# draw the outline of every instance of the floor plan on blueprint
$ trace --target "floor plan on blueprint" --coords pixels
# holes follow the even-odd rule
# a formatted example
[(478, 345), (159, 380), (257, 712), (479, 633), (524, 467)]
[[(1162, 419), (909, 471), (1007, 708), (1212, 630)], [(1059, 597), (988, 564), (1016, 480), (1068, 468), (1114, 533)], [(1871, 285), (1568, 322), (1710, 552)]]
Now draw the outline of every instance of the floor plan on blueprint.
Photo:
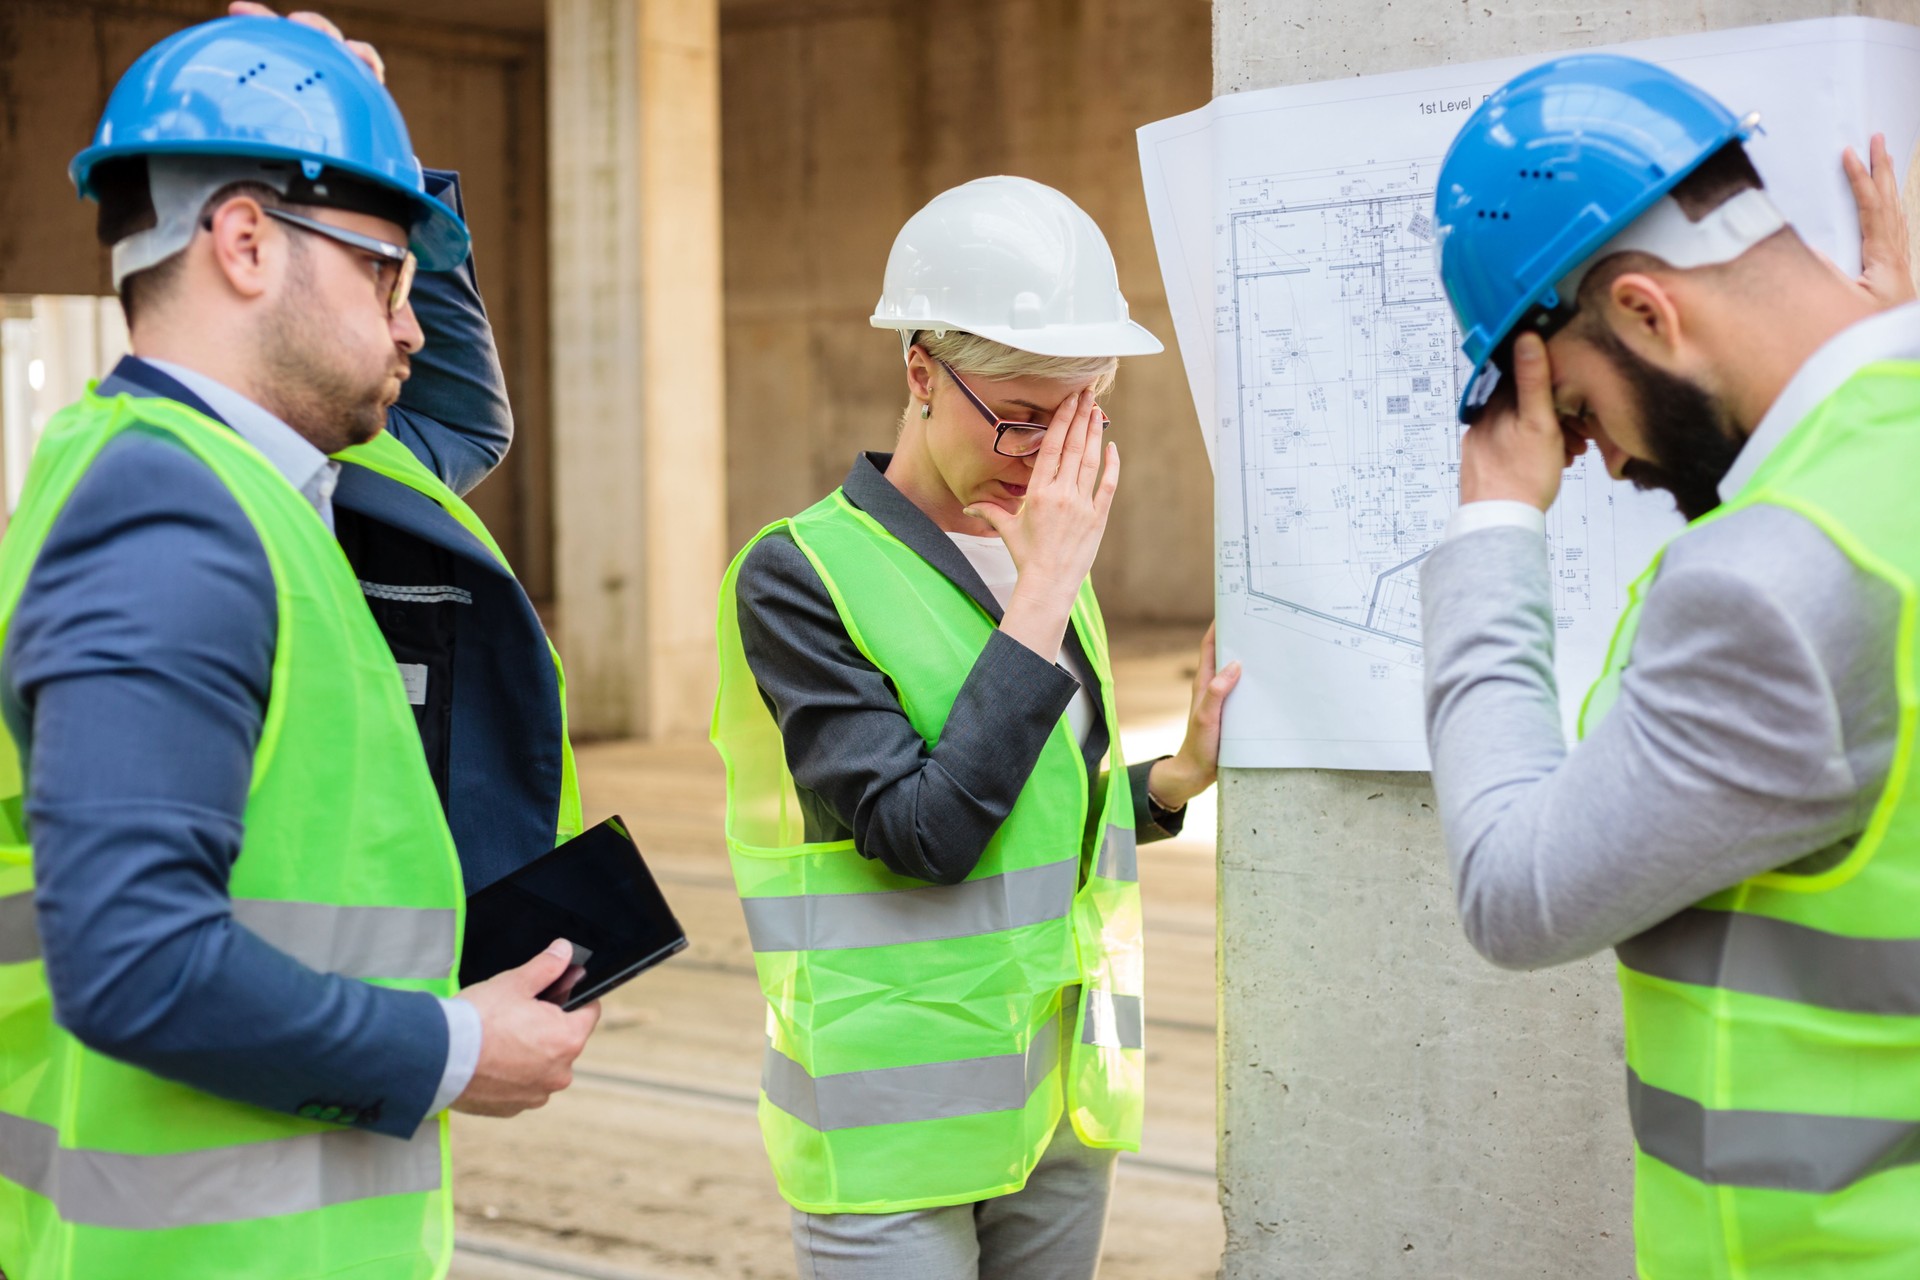
[[(1419, 570), (1457, 504), (1459, 340), (1434, 267), (1433, 203), (1439, 163), (1461, 120), (1492, 89), (1536, 60), (1520, 59), (1239, 95), (1140, 131), (1148, 198), (1182, 352), (1216, 469), (1217, 602), (1222, 660), (1240, 659), (1247, 673), (1228, 710), (1222, 762), (1237, 767), (1426, 768), (1422, 723)], [(1667, 63), (1735, 106), (1780, 123), (1754, 149), (1762, 173), (1799, 172), (1799, 183), (1773, 183), (1780, 205), (1809, 239), (1851, 270), (1858, 262), (1857, 234), (1837, 155), (1881, 128), (1904, 158), (1920, 125), (1920, 32), (1851, 18), (1627, 45), (1624, 50)], [(1595, 462), (1572, 468), (1548, 520), (1562, 698), (1570, 715), (1601, 662), (1627, 586), (1680, 523), (1668, 499), (1612, 483)]]

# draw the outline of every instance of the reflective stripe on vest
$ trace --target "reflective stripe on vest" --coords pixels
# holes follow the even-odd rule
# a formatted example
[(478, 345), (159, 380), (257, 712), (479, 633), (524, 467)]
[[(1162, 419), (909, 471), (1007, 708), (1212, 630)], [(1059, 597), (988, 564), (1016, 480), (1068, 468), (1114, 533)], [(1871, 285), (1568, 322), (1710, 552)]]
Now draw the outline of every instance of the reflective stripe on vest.
[(759, 952), (838, 950), (954, 939), (1007, 930), (1064, 918), (1069, 911), (1080, 868), (1077, 859), (946, 885), (858, 894), (742, 898), (753, 951)]
[(1138, 882), (1137, 836), (1133, 828), (1109, 823), (1104, 841), (1095, 865), (1095, 874), (1105, 879), (1122, 882)]
[(1086, 1013), (1081, 1039), (1084, 1044), (1127, 1049), (1140, 1049), (1144, 1047), (1144, 1027), (1143, 1002), (1139, 996), (1119, 995), (1095, 988), (1087, 988)]
[(1022, 1109), (1059, 1062), (1060, 1028), (1057, 1016), (1036, 1033), (1026, 1053), (814, 1076), (768, 1043), (761, 1086), (769, 1102), (811, 1127), (826, 1132), (876, 1125), (938, 1120)]
[(414, 980), (441, 978), (451, 970), (457, 951), (457, 913), (450, 909), (425, 909), (373, 906), (353, 906), (255, 899), (234, 899), (232, 912), (237, 922), (309, 968), (321, 972), (362, 979)]
[(41, 953), (41, 947), (32, 892), (11, 894), (0, 898), (0, 964), (18, 964), (39, 960)]
[[(257, 899), (233, 899), (233, 919), (272, 946), (318, 972), (359, 979), (426, 980), (443, 977), (451, 970), (457, 950), (455, 910), (325, 904)], [(40, 958), (40, 945), (31, 893), (0, 898), (0, 963), (20, 963)]]
[(1841, 1191), (1874, 1174), (1897, 1167), (1920, 1163), (1920, 1123), (1855, 1117), (1762, 1111), (1710, 1110), (1681, 1095), (1647, 1085), (1630, 1069), (1628, 1073), (1630, 1115), (1638, 1144), (1645, 1153), (1702, 1182), (1718, 1186), (1750, 1187), (1823, 1194)]
[(54, 1202), (66, 1223), (134, 1231), (204, 1226), (305, 1212), (372, 1197), (439, 1190), (442, 1172), (438, 1122), (429, 1122), (410, 1140), (344, 1129), (181, 1153), (146, 1155), (60, 1147), (55, 1127), (0, 1112), (0, 1175)]
[(1920, 938), (1884, 939), (1843, 936), (1772, 917), (1733, 911), (1690, 908), (1616, 947), (1620, 962), (1631, 970), (1669, 981), (1729, 989), (1836, 1010), (1920, 1017)]

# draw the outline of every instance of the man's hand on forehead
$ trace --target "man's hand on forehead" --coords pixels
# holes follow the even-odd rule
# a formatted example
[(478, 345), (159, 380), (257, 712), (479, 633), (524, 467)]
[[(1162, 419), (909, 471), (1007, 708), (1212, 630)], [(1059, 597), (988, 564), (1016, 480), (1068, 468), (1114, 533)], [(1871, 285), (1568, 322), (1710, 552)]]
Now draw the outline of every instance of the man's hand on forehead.
[[(368, 42), (348, 39), (337, 25), (322, 15), (311, 11), (298, 11), (286, 16), (288, 20), (321, 32), (341, 41), (370, 68), (378, 80), (384, 85), (386, 77), (384, 62), (377, 50)], [(228, 11), (230, 16), (280, 17), (277, 11), (267, 5), (249, 0), (232, 0)]]
[(1514, 344), (1511, 378), (1505, 379), (1474, 425), (1462, 437), (1460, 451), (1461, 503), (1492, 500), (1522, 501), (1545, 511), (1557, 497), (1562, 472), (1586, 446), (1585, 438), (1567, 431), (1554, 402), (1551, 373), (1544, 342), (1536, 334), (1526, 333)]

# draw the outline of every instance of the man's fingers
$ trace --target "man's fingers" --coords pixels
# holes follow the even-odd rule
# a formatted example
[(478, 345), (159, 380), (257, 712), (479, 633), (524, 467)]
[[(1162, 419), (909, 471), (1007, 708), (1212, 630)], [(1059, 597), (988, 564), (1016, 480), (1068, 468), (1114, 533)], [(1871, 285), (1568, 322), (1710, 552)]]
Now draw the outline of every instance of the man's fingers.
[(349, 50), (365, 62), (380, 83), (384, 84), (386, 79), (386, 71), (383, 59), (374, 46), (365, 41), (351, 40), (347, 42)]
[(257, 3), (252, 0), (233, 0), (228, 9), (229, 16), (279, 17), (277, 12), (264, 3)]
[(575, 1010), (569, 1011), (565, 1015), (577, 1037), (577, 1043), (583, 1046), (594, 1030), (602, 1014), (602, 1006), (598, 999)]
[(1870, 232), (1872, 219), (1877, 212), (1876, 196), (1879, 192), (1867, 167), (1849, 146), (1843, 152), (1843, 168), (1856, 203), (1864, 234)]
[(1538, 426), (1544, 422), (1559, 428), (1559, 419), (1553, 408), (1550, 371), (1544, 343), (1536, 333), (1521, 334), (1514, 346), (1513, 361), (1517, 411), (1524, 424)]
[(289, 20), (322, 32), (338, 40), (345, 41), (344, 34), (336, 24), (322, 15), (312, 11), (297, 11), (288, 15)]
[(1892, 160), (1884, 134), (1874, 134), (1870, 143), (1870, 154), (1873, 177), (1883, 196), (1894, 207), (1898, 207), (1899, 191)]

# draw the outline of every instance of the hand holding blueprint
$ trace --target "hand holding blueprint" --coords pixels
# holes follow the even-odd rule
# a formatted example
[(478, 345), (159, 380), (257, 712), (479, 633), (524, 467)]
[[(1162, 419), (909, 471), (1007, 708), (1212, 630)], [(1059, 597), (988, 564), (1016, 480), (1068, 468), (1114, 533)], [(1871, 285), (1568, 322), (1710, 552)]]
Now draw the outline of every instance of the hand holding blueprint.
[[(1219, 659), (1241, 661), (1246, 674), (1227, 707), (1221, 761), (1224, 766), (1425, 770), (1418, 573), (1458, 501), (1459, 338), (1433, 262), (1433, 204), (1439, 163), (1465, 117), (1495, 88), (1544, 57), (1526, 57), (1245, 93), (1139, 131), (1148, 203), (1183, 360), (1215, 469)], [(1840, 17), (1610, 47), (1669, 67), (1719, 97), (1737, 116), (1758, 110), (1765, 133), (1747, 146), (1775, 201), (1805, 239), (1851, 274), (1859, 268), (1858, 224), (1839, 158), (1846, 145), (1861, 153), (1877, 131), (1903, 163), (1920, 135), (1920, 27)], [(1628, 584), (1681, 524), (1669, 498), (1613, 482), (1590, 456), (1570, 470), (1548, 521), (1558, 639), (1557, 674), (1568, 725), (1600, 665)]]

